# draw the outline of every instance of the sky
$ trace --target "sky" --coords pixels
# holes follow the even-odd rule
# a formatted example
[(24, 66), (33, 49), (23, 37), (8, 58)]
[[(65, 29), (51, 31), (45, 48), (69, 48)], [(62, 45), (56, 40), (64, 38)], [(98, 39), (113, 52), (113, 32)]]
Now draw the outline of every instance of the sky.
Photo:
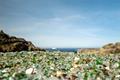
[(15, 36), (24, 38), (29, 41), (32, 41), (36, 46), (46, 48), (56, 47), (61, 48), (68, 48), (95, 47), (100, 47), (105, 44), (113, 42), (117, 42), (120, 41), (120, 0), (0, 0), (0, 30), (2, 30), (7, 33)]

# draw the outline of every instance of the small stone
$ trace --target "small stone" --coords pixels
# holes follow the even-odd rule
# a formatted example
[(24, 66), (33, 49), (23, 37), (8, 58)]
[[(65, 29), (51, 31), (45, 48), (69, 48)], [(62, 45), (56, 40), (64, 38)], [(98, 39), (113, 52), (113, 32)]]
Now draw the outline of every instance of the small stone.
[(71, 68), (70, 71), (73, 71), (74, 69), (75, 68)]
[(9, 77), (9, 80), (15, 80), (11, 77)]
[(79, 61), (80, 59), (81, 58), (75, 57), (74, 60), (75, 63)]
[(103, 80), (99, 77), (98, 76), (96, 80)]
[(62, 76), (63, 72), (61, 71), (57, 71), (56, 74), (57, 78), (58, 77)]
[(118, 68), (119, 67), (119, 63), (115, 63), (112, 67), (114, 68)]
[(53, 70), (54, 70), (54, 67), (51, 66), (50, 69)]
[(2, 73), (6, 73), (10, 71), (10, 69), (8, 68), (4, 68), (6, 69), (2, 70)]
[(110, 67), (106, 66), (108, 67), (105, 67), (106, 70), (110, 71)]
[(37, 72), (35, 68), (30, 68), (28, 69), (27, 69), (25, 73), (29, 75), (33, 74), (37, 74), (35, 73)]
[(107, 61), (103, 61), (103, 65), (108, 66), (111, 64)]
[(81, 65), (75, 64), (73, 64), (74, 69), (75, 68), (77, 68)]
[(120, 75), (117, 75), (114, 77), (119, 78), (120, 78)]

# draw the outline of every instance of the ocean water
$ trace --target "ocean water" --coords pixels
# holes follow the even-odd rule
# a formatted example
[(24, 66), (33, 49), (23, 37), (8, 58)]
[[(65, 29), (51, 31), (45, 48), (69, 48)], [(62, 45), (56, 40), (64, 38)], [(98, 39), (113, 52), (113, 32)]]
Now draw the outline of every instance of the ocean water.
[(55, 51), (68, 52), (77, 52), (78, 49), (81, 49), (79, 48), (46, 48), (46, 50), (51, 51), (49, 52)]

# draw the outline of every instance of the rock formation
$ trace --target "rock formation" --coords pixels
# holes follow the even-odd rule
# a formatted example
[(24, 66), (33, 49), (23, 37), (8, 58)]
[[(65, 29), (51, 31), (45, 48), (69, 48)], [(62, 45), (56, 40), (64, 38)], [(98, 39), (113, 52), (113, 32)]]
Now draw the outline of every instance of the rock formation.
[(14, 36), (9, 36), (9, 35), (5, 33), (1, 30), (0, 33), (0, 52), (8, 52), (21, 51), (38, 51), (43, 50), (45, 49), (41, 49), (34, 46), (30, 41), (26, 41), (26, 40), (22, 38), (18, 38)]
[(92, 54), (99, 53), (99, 49), (97, 48), (82, 48), (84, 49), (79, 49), (77, 53), (88, 54)]
[(77, 53), (80, 54), (82, 53), (87, 54), (108, 54), (112, 53), (113, 54), (120, 53), (120, 42), (115, 42), (117, 43), (111, 43), (107, 44), (100, 48), (89, 48), (83, 49), (79, 49)]
[(116, 54), (114, 53), (120, 53), (120, 42), (115, 42), (117, 43), (112, 44), (114, 43), (110, 43), (106, 45), (104, 45), (101, 49), (100, 47), (100, 52), (98, 52), (102, 54), (103, 53), (109, 54), (110, 53)]

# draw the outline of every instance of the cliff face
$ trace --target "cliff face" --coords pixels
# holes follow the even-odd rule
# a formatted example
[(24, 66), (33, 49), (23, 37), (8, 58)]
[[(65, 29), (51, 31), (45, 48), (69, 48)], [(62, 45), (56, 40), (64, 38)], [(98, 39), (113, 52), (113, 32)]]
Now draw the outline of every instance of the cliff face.
[(0, 31), (0, 52), (8, 52), (21, 51), (38, 51), (43, 50), (45, 49), (41, 49), (34, 46), (30, 41), (26, 41), (26, 40), (22, 38), (18, 38), (13, 36), (10, 36), (2, 31)]
[(115, 44), (111, 43), (107, 44), (100, 48), (92, 48), (80, 49), (78, 50), (78, 54), (82, 54), (80, 53), (87, 54), (108, 54), (112, 53), (113, 54), (120, 53), (120, 42), (118, 42), (114, 43)]

